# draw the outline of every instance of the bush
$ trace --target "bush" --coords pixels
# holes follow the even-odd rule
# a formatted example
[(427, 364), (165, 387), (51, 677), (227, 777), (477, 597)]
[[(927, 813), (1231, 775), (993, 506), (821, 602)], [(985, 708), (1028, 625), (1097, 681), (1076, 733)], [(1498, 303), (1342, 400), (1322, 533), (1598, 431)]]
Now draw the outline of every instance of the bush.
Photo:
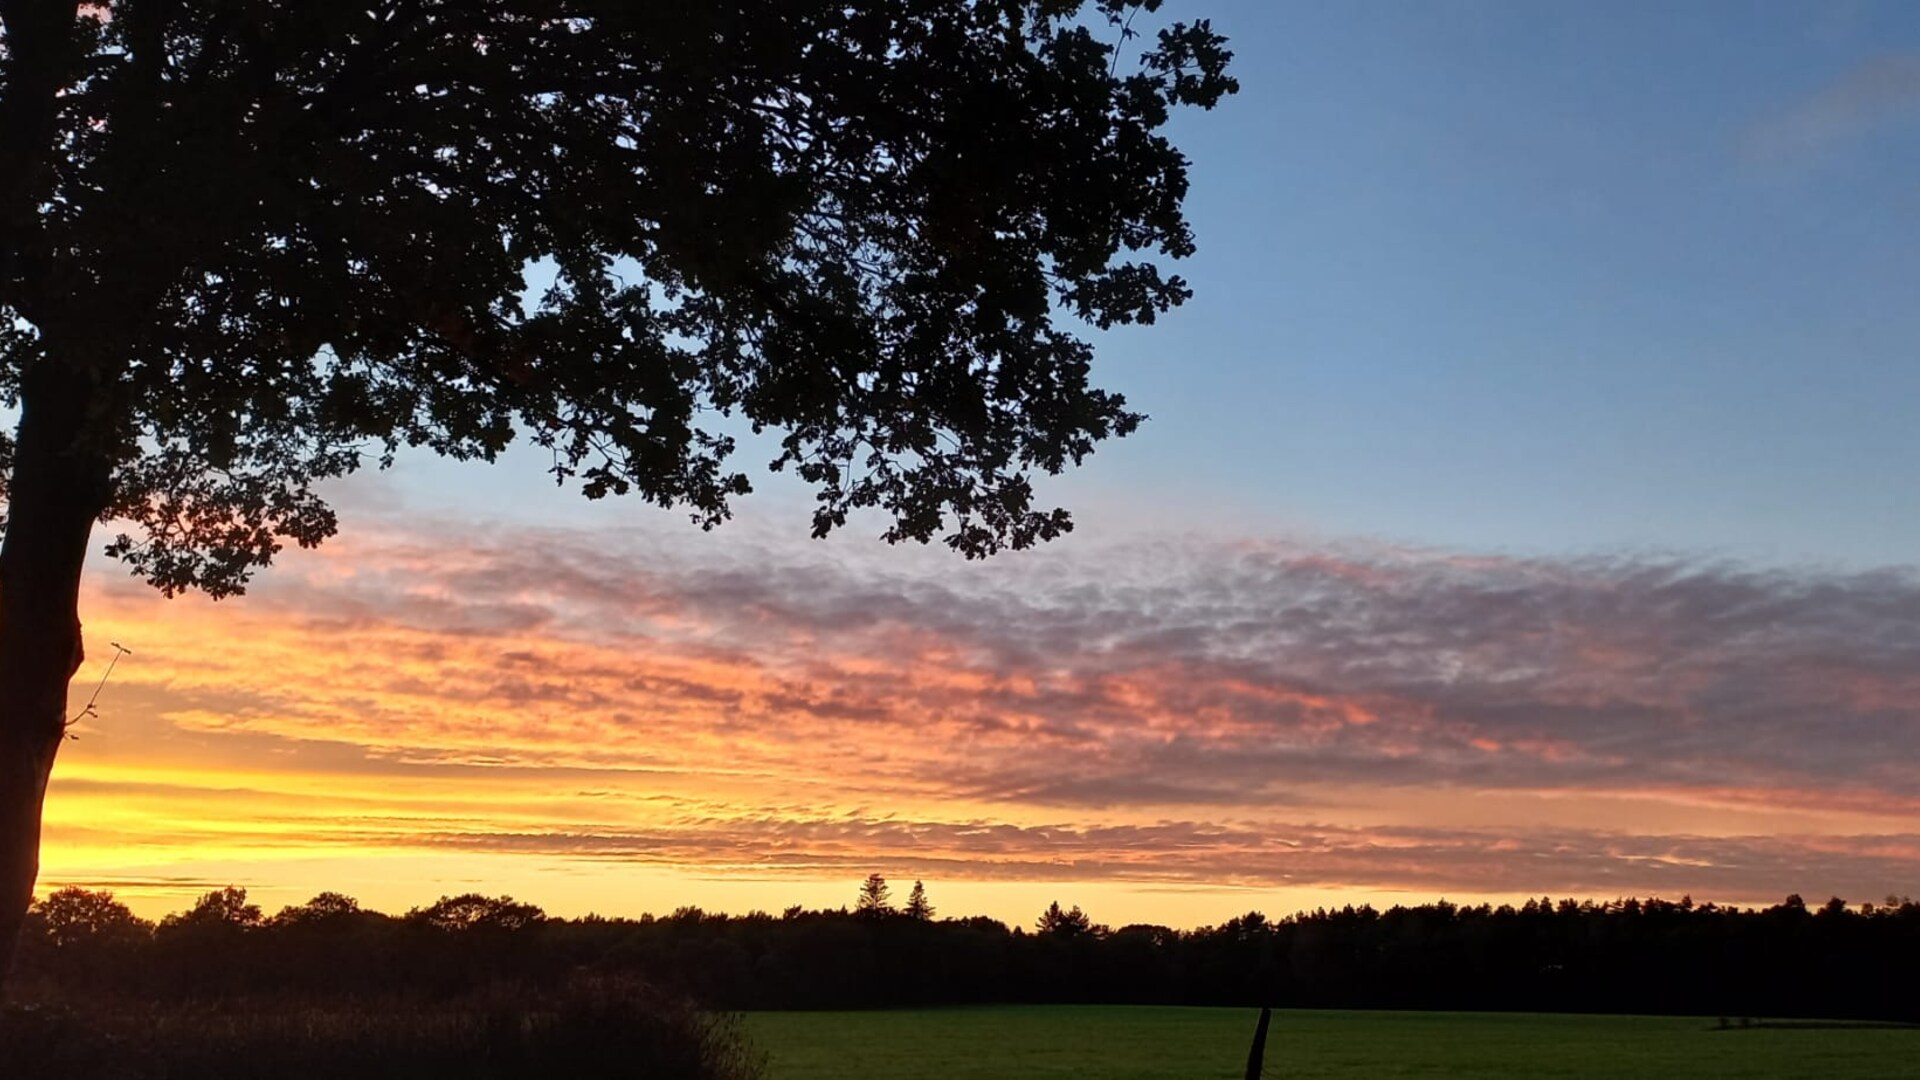
[(13, 1008), (0, 1015), (0, 1057), (12, 1075), (61, 1080), (528, 1080), (558, 1077), (598, 1080), (757, 1080), (765, 1063), (733, 1018), (701, 1011), (632, 980), (582, 979), (541, 998), (510, 987), (448, 1002), (354, 1002), (299, 1005), (275, 1001), (237, 1000), (181, 1007)]

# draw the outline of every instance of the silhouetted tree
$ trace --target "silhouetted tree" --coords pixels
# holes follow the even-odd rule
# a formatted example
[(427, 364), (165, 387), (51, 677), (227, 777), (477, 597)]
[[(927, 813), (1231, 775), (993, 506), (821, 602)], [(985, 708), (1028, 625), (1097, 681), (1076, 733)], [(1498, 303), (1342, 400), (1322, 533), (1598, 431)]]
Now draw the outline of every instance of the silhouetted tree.
[(1035, 926), (1040, 934), (1062, 938), (1073, 938), (1090, 934), (1093, 928), (1090, 919), (1077, 905), (1064, 911), (1056, 900), (1041, 914)]
[(69, 886), (54, 891), (34, 905), (28, 920), (24, 953), (28, 963), (44, 972), (57, 972), (85, 993), (124, 979), (152, 942), (153, 925), (135, 916), (130, 909), (107, 892)]
[(893, 914), (894, 910), (890, 902), (890, 889), (883, 875), (876, 873), (868, 876), (861, 885), (856, 906), (856, 913), (864, 917), (875, 918)]
[(935, 910), (928, 900), (923, 883), (916, 879), (903, 912), (908, 916), (919, 921), (930, 921), (935, 914)]
[(124, 523), (106, 551), (162, 590), (233, 594), (288, 541), (311, 547), (337, 528), (315, 485), (411, 447), (488, 462), (524, 436), (590, 498), (631, 492), (715, 526), (750, 484), (728, 461), (738, 427), (782, 432), (776, 462), (816, 489), (816, 535), (874, 508), (890, 541), (939, 539), (971, 557), (1052, 538), (1071, 527), (1066, 512), (1035, 505), (1031, 477), (1061, 470), (1140, 421), (1121, 397), (1090, 385), (1091, 348), (1057, 317), (1101, 328), (1152, 320), (1189, 296), (1160, 263), (1194, 250), (1182, 209), (1188, 161), (1162, 132), (1175, 107), (1210, 106), (1235, 89), (1223, 40), (1204, 22), (1163, 28), (1133, 63), (1088, 28), (1159, 4), (1150, 0), (1058, 0), (898, 0), (884, 5), (662, 0), (8, 0), (0, 5), (0, 400), (20, 421), (0, 450), (7, 517), (0, 553), (0, 973), (32, 896), (45, 785), (65, 730), (66, 686), (82, 661), (78, 585), (96, 522)]
[[(336, 897), (303, 904), (325, 916), (280, 916), (249, 926), (230, 895), (168, 920), (168, 930), (149, 936), (138, 922), (110, 948), (78, 927), (127, 926), (125, 913), (70, 893), (52, 907), (52, 924), (77, 929), (55, 948), (39, 904), (22, 957), (22, 974), (77, 998), (99, 993), (211, 999), (231, 994), (446, 999), (486, 986), (556, 987), (580, 973), (644, 977), (728, 1009), (1047, 1001), (1188, 1004), (1651, 1012), (1703, 1016), (1837, 1016), (1909, 1020), (1920, 1015), (1920, 985), (1905, 976), (1920, 965), (1920, 903), (1852, 909), (1825, 904), (1818, 916), (1631, 898), (1609, 902), (1532, 900), (1521, 907), (1437, 903), (1385, 909), (1349, 906), (1268, 919), (1254, 913), (1191, 931), (1133, 924), (1110, 934), (1074, 910), (1051, 905), (1033, 934), (981, 917), (920, 923), (904, 919), (866, 919), (850, 909), (730, 916), (687, 907), (667, 918), (559, 920), (529, 917), (539, 909), (503, 898), (451, 897), (398, 921)], [(1835, 996), (1833, 986), (1872, 987), (1872, 992)]]
[(302, 905), (285, 907), (271, 919), (274, 926), (312, 926), (349, 924), (360, 919), (367, 914), (356, 899), (337, 892), (323, 891)]
[(406, 920), (437, 930), (451, 932), (512, 932), (539, 924), (547, 919), (544, 911), (536, 905), (516, 902), (509, 896), (491, 897), (471, 893), (450, 897), (443, 897), (433, 905), (409, 911)]
[(152, 931), (151, 925), (135, 916), (131, 910), (107, 891), (92, 891), (73, 886), (67, 886), (53, 892), (35, 904), (35, 913), (39, 916), (49, 943), (56, 949), (84, 947), (105, 941), (129, 941), (146, 938)]
[(264, 982), (266, 975), (250, 945), (264, 921), (260, 907), (249, 902), (246, 888), (231, 886), (205, 893), (188, 910), (163, 917), (153, 933), (160, 966), (172, 974), (167, 990), (179, 995), (209, 995), (239, 989), (253, 982)]
[(169, 915), (160, 922), (160, 930), (212, 927), (236, 929), (251, 929), (262, 924), (262, 912), (259, 906), (248, 902), (248, 892), (244, 887), (228, 886), (202, 895), (190, 909)]

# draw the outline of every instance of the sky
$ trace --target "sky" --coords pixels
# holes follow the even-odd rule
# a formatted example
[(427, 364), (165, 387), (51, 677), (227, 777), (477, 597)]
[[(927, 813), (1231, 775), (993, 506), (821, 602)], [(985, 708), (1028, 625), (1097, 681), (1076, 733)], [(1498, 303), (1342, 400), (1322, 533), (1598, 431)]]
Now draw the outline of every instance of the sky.
[(55, 768), (41, 883), (109, 888), (150, 916), (237, 883), (272, 908), (331, 888), (394, 912), (458, 892), (507, 893), (565, 915), (849, 905), (866, 873), (924, 882), (937, 909), (1027, 924), (1056, 898), (1106, 922), (1192, 926), (1322, 905), (1657, 895), (1749, 904), (1920, 893), (1920, 424), (1920, 303), (1920, 10), (1909, 4), (1318, 4), (1173, 0), (1173, 17), (1207, 16), (1233, 40), (1242, 94), (1174, 132), (1193, 160), (1194, 301), (1157, 325), (1098, 335), (1098, 376), (1152, 419), (1041, 492), (1076, 511), (1077, 532), (1043, 549), (970, 564), (943, 550), (884, 546), (873, 521), (813, 542), (804, 493), (767, 479), (724, 528), (704, 534), (676, 514), (555, 489), (527, 454), (488, 468), (415, 458), (332, 489), (345, 526), (323, 549), (289, 554), (242, 599), (165, 598), (99, 559), (82, 597), (90, 655), (74, 685), (77, 710), (128, 646)]

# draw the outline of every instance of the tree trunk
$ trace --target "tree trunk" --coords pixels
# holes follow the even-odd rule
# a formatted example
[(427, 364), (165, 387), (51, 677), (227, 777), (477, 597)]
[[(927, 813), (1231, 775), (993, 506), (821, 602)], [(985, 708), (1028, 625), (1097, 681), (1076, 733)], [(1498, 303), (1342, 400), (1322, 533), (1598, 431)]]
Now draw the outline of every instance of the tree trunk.
[[(38, 858), (44, 795), (60, 737), (28, 736), (23, 738), (13, 729), (24, 711), (8, 710), (4, 720), (8, 729), (0, 746), (0, 972), (11, 973), (18, 942), (38, 874)], [(5, 998), (8, 978), (0, 975), (0, 1001)]]
[[(106, 504), (110, 480), (100, 372), (85, 364), (68, 364), (43, 356), (20, 376), (20, 416), (12, 471), (6, 482), (6, 534), (0, 545), (0, 996), (4, 992), (37, 873), (42, 807), (51, 767), (65, 732), (66, 689), (82, 658), (77, 608), (79, 580), (92, 524)], [(71, 84), (81, 59), (76, 25), (79, 0), (0, 0), (0, 23), (7, 40), (4, 93), (0, 93), (0, 285), (0, 319), (29, 315), (45, 301), (48, 244), (40, 209), (52, 188), (59, 92)]]
[(3, 993), (38, 872), (42, 808), (54, 757), (65, 735), (68, 684), (83, 658), (78, 609), (78, 590), (91, 527), (107, 500), (110, 466), (102, 447), (98, 384), (92, 373), (43, 359), (23, 380), (16, 455), (8, 489), (6, 536), (0, 544), (0, 989)]

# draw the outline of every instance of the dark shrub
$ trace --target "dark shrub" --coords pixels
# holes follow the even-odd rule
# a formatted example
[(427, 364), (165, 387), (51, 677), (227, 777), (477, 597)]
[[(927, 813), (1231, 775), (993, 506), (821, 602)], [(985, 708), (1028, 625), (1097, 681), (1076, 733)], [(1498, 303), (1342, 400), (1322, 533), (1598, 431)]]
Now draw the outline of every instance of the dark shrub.
[(765, 1066), (732, 1017), (709, 1014), (633, 980), (586, 979), (538, 996), (507, 987), (451, 1002), (336, 1002), (299, 1006), (277, 1001), (233, 1000), (176, 1008), (14, 1009), (0, 1016), (0, 1055), (9, 1075), (55, 1080), (539, 1080), (555, 1077), (593, 1080), (757, 1080)]

